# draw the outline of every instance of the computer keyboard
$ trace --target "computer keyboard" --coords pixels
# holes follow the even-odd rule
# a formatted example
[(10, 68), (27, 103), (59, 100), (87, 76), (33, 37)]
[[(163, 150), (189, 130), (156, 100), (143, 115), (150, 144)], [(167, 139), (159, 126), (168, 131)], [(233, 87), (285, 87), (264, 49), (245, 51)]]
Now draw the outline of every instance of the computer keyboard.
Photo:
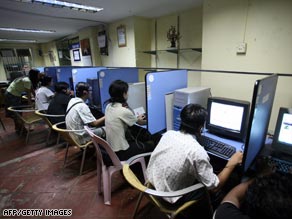
[(218, 155), (227, 159), (228, 159), (236, 152), (236, 148), (230, 145), (228, 145), (214, 139), (210, 138), (206, 136), (201, 136), (199, 140), (198, 138), (199, 143), (208, 151)]
[(264, 158), (266, 159), (269, 166), (276, 169), (274, 170), (281, 173), (283, 173), (288, 174), (286, 173), (292, 174), (292, 162), (290, 162), (283, 160), (270, 156)]

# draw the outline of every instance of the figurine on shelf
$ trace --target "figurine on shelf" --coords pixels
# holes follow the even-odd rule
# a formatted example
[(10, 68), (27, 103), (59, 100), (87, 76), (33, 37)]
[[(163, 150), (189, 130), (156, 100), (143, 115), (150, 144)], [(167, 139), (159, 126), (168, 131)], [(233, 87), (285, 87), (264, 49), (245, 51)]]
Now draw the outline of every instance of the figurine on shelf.
[(181, 37), (178, 31), (177, 33), (176, 30), (175, 26), (171, 26), (167, 33), (167, 38), (169, 42), (170, 40), (171, 44), (171, 48), (175, 48), (176, 46), (176, 41), (180, 39)]

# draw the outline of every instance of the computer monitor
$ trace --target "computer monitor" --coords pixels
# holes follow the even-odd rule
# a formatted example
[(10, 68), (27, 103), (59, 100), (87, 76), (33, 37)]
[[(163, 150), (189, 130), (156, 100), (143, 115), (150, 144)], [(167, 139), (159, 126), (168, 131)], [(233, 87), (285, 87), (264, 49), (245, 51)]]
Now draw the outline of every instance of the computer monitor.
[(250, 103), (247, 101), (232, 99), (220, 97), (208, 97), (207, 107), (208, 115), (206, 121), (206, 127), (209, 132), (220, 136), (238, 140), (243, 141), (245, 137), (248, 122), (249, 114)]
[(255, 81), (251, 107), (246, 138), (246, 143), (244, 148), (242, 168), (243, 172), (247, 171), (257, 156), (265, 144), (268, 127), (272, 108), (274, 100), (278, 78), (277, 73), (272, 75)]
[(93, 106), (101, 110), (101, 103), (100, 94), (99, 79), (87, 79), (87, 83), (88, 83), (90, 87), (89, 90), (89, 105)]
[(288, 155), (292, 156), (292, 108), (288, 108), (280, 107), (279, 111), (273, 138), (272, 147), (275, 152), (283, 153), (283, 156)]

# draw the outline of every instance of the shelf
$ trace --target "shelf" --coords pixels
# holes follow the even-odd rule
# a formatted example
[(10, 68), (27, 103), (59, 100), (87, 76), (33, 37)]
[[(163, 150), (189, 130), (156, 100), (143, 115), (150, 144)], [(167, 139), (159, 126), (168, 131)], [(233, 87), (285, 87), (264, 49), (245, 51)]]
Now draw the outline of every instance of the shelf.
[(143, 51), (143, 53), (154, 55), (158, 54), (157, 53), (157, 51)]
[(173, 48), (169, 48), (164, 50), (159, 50), (145, 51), (141, 51), (144, 53), (153, 55), (157, 55), (157, 52), (161, 51), (162, 52), (168, 52), (172, 53), (177, 54), (180, 52), (184, 51), (191, 50), (198, 52), (202, 52), (202, 48), (185, 48), (181, 49)]

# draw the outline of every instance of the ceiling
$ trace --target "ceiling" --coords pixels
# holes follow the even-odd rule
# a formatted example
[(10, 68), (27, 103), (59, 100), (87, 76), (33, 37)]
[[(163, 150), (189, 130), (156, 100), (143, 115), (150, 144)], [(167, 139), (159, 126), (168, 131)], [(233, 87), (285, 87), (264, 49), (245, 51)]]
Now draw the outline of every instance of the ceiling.
[(100, 24), (104, 24), (111, 23), (130, 16), (141, 16), (151, 18), (159, 17), (161, 16), (195, 7), (201, 4), (203, 0), (65, 0), (68, 2), (83, 4), (91, 6), (95, 6), (104, 8), (103, 11), (95, 13), (89, 13), (71, 10), (67, 8), (56, 8), (34, 3), (33, 4), (20, 2), (13, 0), (1, 0), (0, 11), (0, 27), (7, 27), (31, 29), (54, 30), (57, 32), (48, 34), (40, 33), (28, 33), (16, 32), (0, 31), (0, 38), (11, 39), (22, 39), (37, 40), (38, 43), (43, 43), (62, 38), (75, 33), (84, 28), (90, 26), (96, 26)]

